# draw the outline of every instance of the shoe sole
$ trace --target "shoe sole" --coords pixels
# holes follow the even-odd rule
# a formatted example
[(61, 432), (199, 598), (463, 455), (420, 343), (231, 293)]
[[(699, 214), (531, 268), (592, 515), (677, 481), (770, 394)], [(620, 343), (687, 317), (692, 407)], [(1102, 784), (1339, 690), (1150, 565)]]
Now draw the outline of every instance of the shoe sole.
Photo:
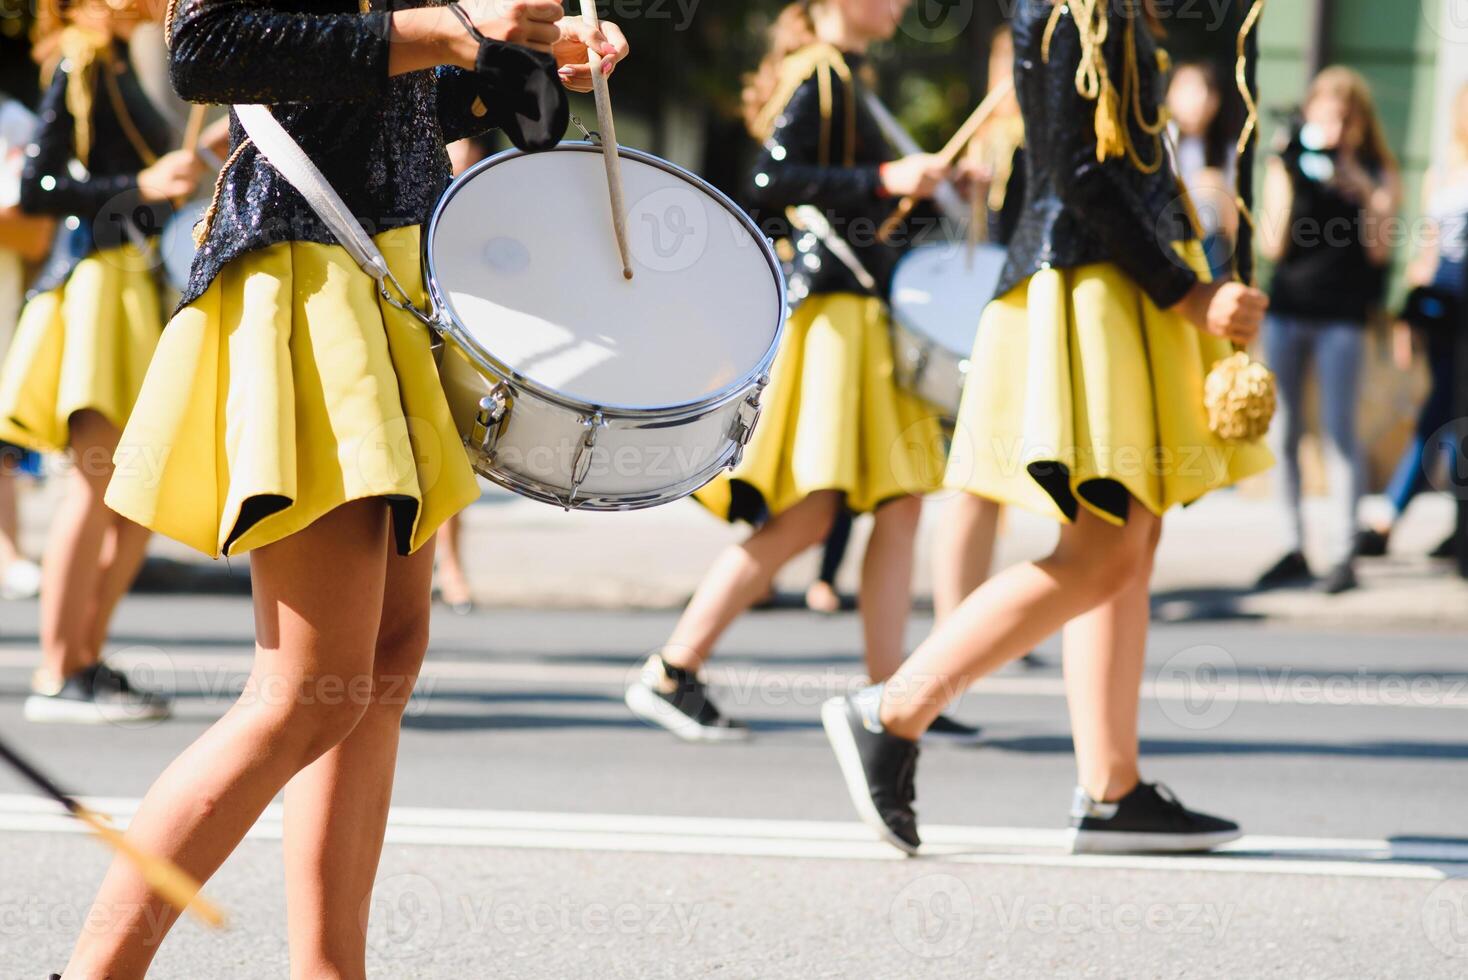
[(749, 730), (744, 728), (713, 728), (699, 724), (678, 711), (644, 685), (637, 684), (627, 688), (624, 697), (624, 702), (632, 713), (645, 722), (664, 729), (682, 740), (692, 742), (729, 742), (744, 741), (749, 738)]
[(1080, 854), (1164, 853), (1187, 853), (1208, 851), (1243, 837), (1241, 830), (1222, 831), (1206, 834), (1163, 834), (1128, 832), (1089, 831), (1072, 830), (1071, 853)]
[(834, 753), (850, 797), (862, 821), (886, 843), (910, 856), (918, 853), (918, 848), (896, 836), (887, 826), (874, 806), (856, 743), (851, 733), (847, 712), (845, 698), (838, 697), (827, 701), (821, 709), (822, 724)]
[(53, 723), (91, 725), (124, 724), (164, 720), (171, 716), (171, 708), (164, 707), (148, 709), (108, 707), (86, 702), (31, 695), (24, 701), (23, 714), (25, 720), (35, 723)]

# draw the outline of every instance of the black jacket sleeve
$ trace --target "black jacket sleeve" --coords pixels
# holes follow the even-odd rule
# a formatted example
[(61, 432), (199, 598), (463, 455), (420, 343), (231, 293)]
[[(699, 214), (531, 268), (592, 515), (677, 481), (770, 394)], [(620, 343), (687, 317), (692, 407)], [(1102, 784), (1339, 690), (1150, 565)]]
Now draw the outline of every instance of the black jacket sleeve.
[[(1039, 68), (1059, 76), (1047, 82), (1046, 90), (1057, 95), (1051, 110), (1051, 125), (1059, 127), (1054, 144), (1059, 165), (1065, 168), (1058, 181), (1062, 199), (1084, 220), (1087, 231), (1102, 241), (1115, 262), (1164, 310), (1180, 302), (1199, 280), (1173, 247), (1179, 222), (1185, 214), (1170, 159), (1153, 175), (1142, 174), (1127, 157), (1098, 161), (1095, 127), (1096, 103), (1079, 95), (1074, 82), (1079, 51), (1074, 22), (1067, 16), (1060, 27), (1070, 42), (1062, 49), (1072, 57), (1060, 57), (1059, 32), (1052, 62)], [(1113, 22), (1105, 51), (1111, 76), (1118, 89), (1124, 74), (1125, 15), (1108, 6)], [(1145, 158), (1147, 141), (1138, 140)], [(1168, 206), (1160, 211), (1157, 202), (1166, 202)], [(1129, 119), (1130, 107), (1122, 107)]]
[[(773, 214), (793, 205), (812, 205), (838, 214), (858, 211), (878, 198), (880, 181), (877, 164), (847, 167), (821, 162), (820, 150), (822, 123), (818, 81), (813, 75), (799, 87), (781, 114), (769, 138), (764, 142), (754, 165), (750, 201), (759, 210)], [(839, 79), (833, 79), (833, 101), (830, 125), (830, 157), (840, 160), (846, 108), (843, 101), (851, 95)]]
[(562, 138), (570, 119), (566, 93), (557, 73), (555, 60), (549, 55), (505, 42), (486, 41), (481, 47), (474, 72), (445, 66), (437, 69), (437, 113), (446, 142), (481, 134), (495, 128), (502, 129), (518, 148), (529, 151), (549, 149)]
[(387, 90), (391, 20), (388, 12), (360, 14), (311, 14), (277, 10), (262, 0), (181, 0), (172, 27), (171, 78), (177, 93), (187, 101), (199, 103), (312, 103), (368, 100), (383, 97)]
[(31, 214), (57, 216), (76, 216), (89, 222), (94, 221), (105, 211), (116, 207), (119, 200), (132, 198), (137, 188), (137, 174), (77, 177), (72, 174), (71, 164), (75, 154), (75, 121), (66, 104), (66, 90), (71, 77), (64, 60), (56, 70), (39, 108), (40, 125), (34, 142), (28, 149), (20, 186), (19, 203), (22, 210)]

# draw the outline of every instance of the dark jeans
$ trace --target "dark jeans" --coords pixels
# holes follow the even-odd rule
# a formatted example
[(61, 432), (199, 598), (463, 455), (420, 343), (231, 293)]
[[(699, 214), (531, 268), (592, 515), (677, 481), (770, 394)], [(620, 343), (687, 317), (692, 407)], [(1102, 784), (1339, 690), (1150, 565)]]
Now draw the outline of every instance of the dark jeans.
[(1303, 434), (1303, 400), (1307, 369), (1316, 370), (1321, 398), (1321, 417), (1332, 513), (1330, 561), (1347, 561), (1353, 552), (1357, 506), (1362, 495), (1364, 479), (1357, 424), (1365, 329), (1361, 323), (1272, 315), (1267, 320), (1264, 344), (1268, 364), (1276, 376), (1279, 396), (1278, 415), (1273, 428), (1279, 465), (1279, 497), (1287, 517), (1286, 550), (1303, 550), (1304, 535), (1301, 496), (1300, 442)]
[(1415, 496), (1429, 488), (1429, 473), (1434, 463), (1445, 455), (1450, 463), (1456, 449), (1452, 432), (1442, 431), (1453, 419), (1455, 354), (1453, 337), (1431, 337), (1427, 346), (1427, 359), (1431, 377), (1431, 388), (1419, 412), (1413, 439), (1403, 454), (1385, 495), (1399, 517)]

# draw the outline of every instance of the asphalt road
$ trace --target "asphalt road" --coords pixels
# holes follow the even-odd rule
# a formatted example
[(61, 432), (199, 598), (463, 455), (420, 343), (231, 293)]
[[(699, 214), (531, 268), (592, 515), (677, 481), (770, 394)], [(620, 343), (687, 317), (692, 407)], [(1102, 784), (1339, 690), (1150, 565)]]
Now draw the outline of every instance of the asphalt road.
[[(1463, 635), (1304, 631), (1241, 622), (1166, 624), (1153, 633), (1142, 725), (1146, 778), (1166, 781), (1187, 804), (1237, 818), (1250, 836), (1226, 854), (1207, 858), (1071, 858), (1061, 847), (1073, 776), (1056, 644), (1042, 648), (1039, 668), (1010, 667), (963, 698), (954, 713), (986, 728), (984, 746), (925, 750), (917, 792), (931, 854), (908, 861), (869, 841), (855, 820), (818, 726), (819, 701), (854, 681), (860, 638), (856, 619), (777, 610), (748, 616), (729, 636), (711, 672), (722, 705), (751, 722), (757, 738), (744, 745), (687, 746), (637, 723), (619, 702), (623, 681), (672, 624), (666, 613), (493, 612), (437, 619), (430, 664), (406, 719), (392, 830), (373, 907), (373, 977), (1403, 977), (1468, 977), (1468, 642)], [(249, 668), (251, 625), (247, 599), (130, 597), (117, 624), (117, 658), (178, 694), (178, 718), (145, 728), (30, 727), (18, 715), (36, 644), (34, 604), (0, 604), (0, 729), (72, 789), (123, 815), (170, 758), (224, 710)], [(63, 962), (107, 856), (6, 772), (0, 772), (0, 978), (42, 977)], [(232, 916), (225, 933), (185, 925), (159, 955), (156, 978), (262, 978), (286, 976), (277, 812), (271, 811), (207, 889)]]

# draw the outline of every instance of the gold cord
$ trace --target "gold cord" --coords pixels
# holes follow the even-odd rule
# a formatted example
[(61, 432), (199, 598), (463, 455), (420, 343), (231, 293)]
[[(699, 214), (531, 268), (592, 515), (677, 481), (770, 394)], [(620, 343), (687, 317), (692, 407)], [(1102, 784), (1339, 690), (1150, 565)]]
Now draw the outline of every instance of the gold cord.
[(193, 231), (193, 239), (196, 246), (201, 248), (212, 230), (227, 173), (240, 157), (245, 149), (251, 145), (252, 140), (247, 136), (233, 151), (224, 163), (216, 177), (210, 203), (199, 223)]
[[(1267, 0), (1255, 0), (1245, 18), (1236, 41), (1235, 81), (1246, 107), (1246, 118), (1237, 143), (1237, 153), (1242, 157), (1257, 136), (1259, 111), (1257, 101), (1248, 83), (1247, 70), (1247, 40), (1259, 23)], [(1235, 202), (1240, 218), (1247, 225), (1251, 235), (1256, 234), (1257, 226), (1251, 209), (1243, 197), (1242, 183), (1246, 178), (1241, 165), (1236, 168)], [(1257, 273), (1251, 267), (1249, 285), (1256, 285)]]

